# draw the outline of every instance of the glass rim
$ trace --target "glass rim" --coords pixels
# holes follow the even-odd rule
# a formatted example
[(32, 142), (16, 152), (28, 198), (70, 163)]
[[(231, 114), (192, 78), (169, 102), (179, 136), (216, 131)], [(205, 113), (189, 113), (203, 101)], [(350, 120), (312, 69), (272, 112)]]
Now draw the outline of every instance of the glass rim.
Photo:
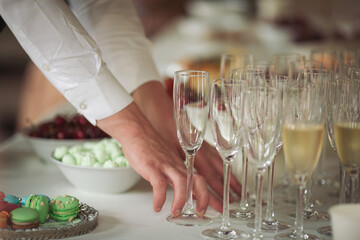
[[(209, 72), (201, 70), (179, 70), (175, 72), (174, 75), (180, 75), (193, 76), (208, 75), (209, 75)], [(195, 74), (198, 73), (200, 74)]]
[(245, 85), (247, 84), (245, 80), (234, 80), (236, 81), (229, 79), (231, 80), (224, 78), (215, 78), (214, 80), (213, 78), (212, 85), (221, 85), (219, 84), (228, 85)]

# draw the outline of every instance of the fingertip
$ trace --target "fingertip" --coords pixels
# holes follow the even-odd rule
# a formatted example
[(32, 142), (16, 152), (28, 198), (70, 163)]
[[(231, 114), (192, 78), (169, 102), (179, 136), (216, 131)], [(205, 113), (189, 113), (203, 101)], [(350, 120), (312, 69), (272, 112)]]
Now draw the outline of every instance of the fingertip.
[(166, 195), (167, 185), (166, 180), (163, 178), (157, 178), (156, 180), (150, 181), (151, 184), (153, 188), (153, 208), (155, 212), (160, 212), (164, 204), (166, 199)]

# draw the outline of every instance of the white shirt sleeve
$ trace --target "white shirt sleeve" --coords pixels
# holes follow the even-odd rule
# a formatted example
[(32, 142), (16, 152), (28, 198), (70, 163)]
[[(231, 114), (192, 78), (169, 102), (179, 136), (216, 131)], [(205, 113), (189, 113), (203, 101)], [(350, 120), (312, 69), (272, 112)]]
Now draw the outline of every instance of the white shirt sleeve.
[(0, 0), (0, 13), (3, 18), (21, 45), (32, 60), (48, 79), (77, 109), (81, 113), (91, 122), (95, 124), (97, 120), (105, 118), (121, 110), (133, 101), (129, 94), (114, 77), (102, 60), (101, 53), (98, 47), (66, 4), (61, 0), (42, 1), (38, 0)]
[(103, 59), (112, 73), (126, 90), (131, 93), (142, 84), (151, 80), (160, 80), (159, 75), (154, 63), (152, 55), (152, 44), (145, 36), (143, 28), (135, 7), (131, 0), (103, 0), (99, 1), (93, 0), (69, 0), (70, 7), (88, 32), (93, 38), (101, 50)]

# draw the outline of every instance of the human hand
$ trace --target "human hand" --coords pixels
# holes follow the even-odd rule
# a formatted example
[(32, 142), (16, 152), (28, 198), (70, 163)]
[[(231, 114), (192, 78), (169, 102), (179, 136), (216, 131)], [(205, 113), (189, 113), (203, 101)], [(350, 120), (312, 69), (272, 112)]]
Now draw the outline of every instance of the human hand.
[[(125, 156), (133, 168), (152, 185), (154, 198), (153, 201), (153, 207), (154, 211), (159, 212), (164, 204), (166, 197), (167, 184), (171, 185), (174, 190), (174, 198), (171, 209), (171, 213), (175, 216), (180, 214), (186, 200), (186, 168), (178, 154), (174, 152), (156, 131), (141, 112), (134, 102), (124, 109), (113, 115), (97, 122), (98, 126), (118, 141), (122, 146)], [(200, 214), (205, 214), (209, 202), (210, 194), (205, 179), (198, 174), (194, 174), (194, 183), (193, 192), (197, 200), (196, 211)]]
[[(174, 149), (173, 152), (177, 152), (183, 161), (185, 157), (184, 153), (180, 145), (176, 135), (176, 129), (173, 114), (173, 104), (171, 100), (168, 96), (163, 86), (158, 81), (153, 81), (141, 85), (132, 95), (135, 101), (141, 110), (155, 128), (168, 144), (170, 146)], [(207, 183), (218, 196), (223, 196), (223, 163), (219, 155), (214, 147), (204, 141), (201, 148), (196, 154), (195, 167), (200, 174), (206, 179)], [(222, 211), (222, 203), (214, 194), (210, 194), (210, 205), (216, 210), (220, 212)], [(232, 190), (239, 195), (241, 195), (241, 185), (237, 181), (235, 177), (231, 175), (231, 184)]]

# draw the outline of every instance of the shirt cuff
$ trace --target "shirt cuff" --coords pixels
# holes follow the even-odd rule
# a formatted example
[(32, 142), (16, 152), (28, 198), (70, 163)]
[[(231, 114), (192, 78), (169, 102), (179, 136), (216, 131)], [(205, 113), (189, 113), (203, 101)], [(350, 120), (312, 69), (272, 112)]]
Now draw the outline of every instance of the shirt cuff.
[(112, 115), (121, 110), (131, 103), (133, 99), (126, 91), (116, 80), (110, 71), (106, 67), (102, 67), (100, 70), (98, 75), (89, 81), (79, 82), (76, 87), (65, 90), (64, 95), (67, 99), (77, 109), (79, 113), (83, 114), (93, 125), (96, 125), (96, 121), (100, 120)]

